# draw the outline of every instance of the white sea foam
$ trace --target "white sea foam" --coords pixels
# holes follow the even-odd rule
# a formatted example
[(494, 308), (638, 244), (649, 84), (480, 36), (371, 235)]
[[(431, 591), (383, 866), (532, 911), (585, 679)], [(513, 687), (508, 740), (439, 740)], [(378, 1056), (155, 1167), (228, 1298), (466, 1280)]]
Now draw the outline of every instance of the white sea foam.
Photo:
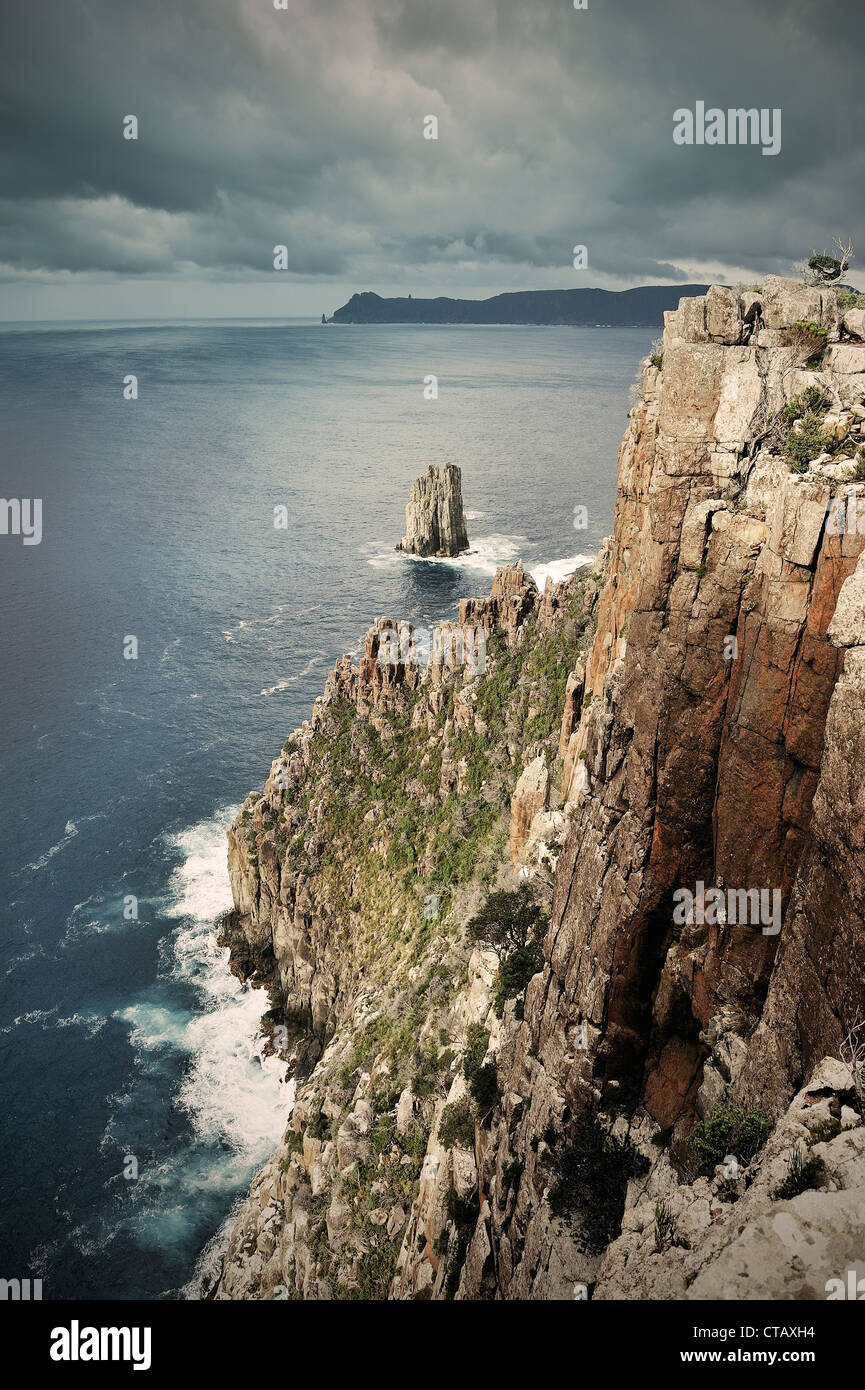
[[(264, 1056), (259, 1022), (269, 1003), (266, 991), (246, 988), (228, 971), (226, 950), (216, 945), (216, 921), (232, 903), (227, 864), (226, 828), (238, 808), (230, 808), (170, 838), (170, 845), (183, 855), (172, 874), (162, 913), (178, 923), (165, 946), (159, 980), (117, 1016), (128, 1022), (142, 1080), (159, 1077), (167, 1059), (180, 1054), (186, 1060), (173, 1104), (188, 1117), (193, 1137), (152, 1172), (145, 1171), (134, 1186), (135, 1212), (130, 1222), (141, 1245), (152, 1246), (184, 1240), (197, 1199), (244, 1190), (254, 1170), (270, 1155), (284, 1131), (294, 1099), (294, 1082), (285, 1080), (286, 1065), (277, 1058)], [(115, 1109), (102, 1144), (126, 1149), (125, 1130), (136, 1111), (135, 1082), (130, 1092), (115, 1099)], [(215, 1269), (221, 1250), (219, 1232), (204, 1251)], [(188, 1296), (194, 1297), (207, 1275), (203, 1270), (191, 1280)], [(197, 999), (198, 1007), (184, 1008), (181, 997)]]
[(113, 919), (110, 913), (103, 918), (94, 916), (105, 903), (104, 896), (95, 893), (80, 903), (75, 904), (65, 921), (63, 936), (59, 943), (59, 949), (63, 950), (76, 945), (87, 936), (98, 935), (110, 931), (120, 925), (129, 925), (121, 920)]
[(238, 634), (242, 634), (247, 630), (265, 628), (284, 622), (284, 615), (291, 605), (279, 604), (274, 611), (266, 616), (257, 615), (251, 618), (239, 619), (232, 627), (220, 630), (226, 642), (232, 642), (236, 641)]
[(575, 572), (578, 568), (593, 561), (595, 557), (589, 554), (578, 554), (572, 557), (534, 566), (530, 572), (539, 589), (543, 590), (548, 576), (552, 578), (553, 583), (557, 583)]
[(55, 844), (50, 847), (35, 861), (26, 865), (14, 872), (14, 877), (18, 877), (22, 874), (36, 872), (46, 867), (54, 856), (67, 847), (79, 834), (82, 826), (104, 818), (105, 812), (98, 812), (90, 816), (80, 817), (78, 821), (68, 820), (65, 825), (63, 837)]
[(183, 855), (182, 861), (174, 870), (169, 884), (167, 904), (163, 915), (174, 918), (191, 918), (212, 928), (213, 921), (232, 905), (231, 892), (227, 864), (227, 828), (239, 808), (232, 807), (203, 822), (169, 838), (170, 844)]
[(35, 872), (45, 867), (53, 857), (69, 844), (79, 833), (78, 827), (74, 821), (70, 820), (66, 822), (63, 838), (52, 846), (37, 860), (27, 866), (30, 871)]
[(174, 978), (194, 983), (203, 994), (204, 1010), (188, 1019), (184, 1032), (184, 1046), (192, 1055), (192, 1065), (181, 1086), (180, 1099), (201, 1137), (216, 1136), (240, 1151), (263, 1155), (280, 1137), (291, 1109), (293, 1086), (284, 1080), (285, 1064), (272, 1057), (264, 1058), (258, 1024), (269, 1003), (265, 991), (246, 988), (228, 971), (225, 949), (217, 947), (214, 920), (232, 904), (227, 865), (226, 827), (237, 808), (177, 836), (176, 843), (187, 856), (171, 878), (169, 915), (183, 919), (172, 940)]
[(30, 949), (24, 950), (12, 956), (4, 972), (4, 976), (8, 977), (12, 975), (16, 969), (33, 959), (45, 956), (45, 950), (42, 944), (38, 943)]
[(228, 1215), (200, 1252), (192, 1277), (180, 1291), (181, 1295), (188, 1300), (200, 1300), (204, 1298), (221, 1273), (222, 1261), (229, 1244), (232, 1230), (241, 1212), (245, 1199), (244, 1193), (234, 1202)]
[(469, 552), (456, 557), (421, 557), (376, 546), (365, 547), (362, 553), (371, 567), (379, 569), (394, 568), (407, 561), (427, 565), (440, 565), (493, 576), (498, 566), (510, 563), (516, 559), (527, 538), (520, 535), (507, 535), (496, 533), (486, 537), (481, 537), (471, 541)]
[(49, 1010), (34, 1010), (13, 1019), (11, 1023), (0, 1029), (0, 1034), (10, 1034), (16, 1027), (39, 1024), (42, 1029), (79, 1027), (86, 1030), (89, 1036), (94, 1036), (107, 1024), (107, 1017), (77, 1013), (70, 1016), (59, 1016), (56, 1006)]
[[(217, 1170), (211, 1165), (199, 1173), (185, 1173), (185, 1181), (230, 1190), (247, 1183), (252, 1169), (270, 1154), (284, 1131), (294, 1100), (294, 1081), (285, 1079), (286, 1067), (278, 1058), (264, 1056), (259, 1024), (269, 1002), (264, 991), (244, 988), (227, 968), (225, 950), (216, 945), (213, 920), (232, 904), (227, 867), (225, 830), (236, 811), (229, 811), (184, 833), (175, 840), (186, 856), (172, 877), (170, 915), (182, 919), (173, 939), (174, 975), (180, 980), (193, 981), (204, 994), (206, 1009), (186, 1020), (182, 1044), (191, 1055), (191, 1065), (181, 1085), (178, 1102), (189, 1115), (197, 1135), (204, 1140), (217, 1138), (223, 1147)], [(184, 1292), (187, 1297), (199, 1297), (215, 1276), (236, 1215), (236, 1207), (200, 1254), (193, 1276)], [(152, 1237), (173, 1220), (172, 1211), (163, 1209), (156, 1222), (148, 1220), (148, 1237)]]
[(168, 947), (165, 972), (183, 985), (193, 985), (201, 1001), (200, 1011), (190, 1012), (178, 1006), (162, 985), (118, 1014), (132, 1025), (132, 1041), (143, 1062), (167, 1045), (190, 1055), (178, 1098), (200, 1139), (217, 1139), (256, 1162), (277, 1142), (284, 1129), (293, 1098), (293, 1084), (285, 1081), (285, 1064), (273, 1057), (263, 1057), (258, 1025), (268, 1006), (267, 992), (244, 987), (228, 969), (225, 949), (217, 946), (215, 922), (232, 903), (227, 866), (226, 827), (236, 812), (236, 807), (172, 837), (172, 842), (185, 856), (172, 875), (164, 914), (179, 921)]
[(280, 692), (291, 687), (299, 681), (305, 678), (326, 656), (325, 652), (319, 651), (310, 659), (302, 670), (290, 676), (285, 677), (269, 688), (263, 688), (260, 692), (260, 697), (266, 697)]
[(169, 643), (165, 647), (160, 658), (160, 666), (171, 660), (182, 643), (182, 637), (176, 637)]

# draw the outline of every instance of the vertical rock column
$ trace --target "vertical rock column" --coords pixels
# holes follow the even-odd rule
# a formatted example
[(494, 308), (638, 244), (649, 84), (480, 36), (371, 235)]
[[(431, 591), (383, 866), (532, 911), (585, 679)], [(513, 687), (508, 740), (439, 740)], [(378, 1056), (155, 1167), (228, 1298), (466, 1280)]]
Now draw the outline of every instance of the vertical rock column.
[(468, 550), (468, 539), (461, 490), (461, 469), (448, 462), (441, 470), (435, 465), (429, 465), (426, 471), (412, 485), (409, 502), (406, 508), (406, 534), (396, 549), (423, 557), (454, 557)]

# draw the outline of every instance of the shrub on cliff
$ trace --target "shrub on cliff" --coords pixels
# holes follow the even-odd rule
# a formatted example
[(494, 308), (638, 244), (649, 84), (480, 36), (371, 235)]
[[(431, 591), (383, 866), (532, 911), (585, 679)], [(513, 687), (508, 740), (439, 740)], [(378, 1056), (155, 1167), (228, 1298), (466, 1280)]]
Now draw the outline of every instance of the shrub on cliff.
[(836, 435), (823, 428), (821, 416), (813, 411), (807, 411), (798, 424), (798, 428), (789, 432), (785, 446), (785, 452), (790, 471), (799, 474), (807, 472), (810, 463), (824, 453), (833, 454), (838, 450), (839, 441)]
[(737, 1106), (726, 1104), (717, 1104), (706, 1119), (696, 1123), (687, 1142), (696, 1154), (700, 1174), (711, 1177), (717, 1165), (723, 1162), (727, 1155), (734, 1155), (747, 1165), (765, 1144), (772, 1127), (771, 1121), (762, 1110), (756, 1109), (747, 1113)]
[(518, 999), (516, 1017), (522, 1018), (523, 996), (531, 978), (542, 969), (544, 962), (543, 950), (539, 942), (533, 941), (524, 946), (516, 948), (502, 960), (496, 980), (493, 993), (493, 1002), (497, 1018), (503, 1017), (505, 1003), (510, 999)]
[(805, 366), (812, 367), (819, 366), (828, 343), (828, 329), (812, 321), (794, 321), (783, 329), (785, 343), (798, 349), (806, 358)]
[(307, 1122), (306, 1132), (311, 1138), (326, 1142), (330, 1132), (331, 1123), (319, 1104), (312, 1112)]
[(818, 386), (809, 386), (801, 395), (793, 398), (778, 414), (772, 426), (772, 437), (776, 448), (783, 453), (792, 472), (800, 474), (807, 472), (810, 463), (823, 453), (836, 454), (843, 442), (831, 431), (824, 428), (823, 421), (829, 404), (823, 391)]
[(471, 1024), (467, 1032), (466, 1048), (462, 1064), (463, 1072), (469, 1086), (469, 1092), (476, 1106), (482, 1123), (487, 1121), (500, 1099), (496, 1063), (483, 1061), (488, 1046), (490, 1034), (481, 1024)]
[(450, 1149), (456, 1145), (469, 1151), (473, 1150), (475, 1121), (469, 1097), (464, 1097), (458, 1101), (444, 1107), (439, 1125), (439, 1141), (444, 1149)]
[(811, 385), (799, 396), (793, 398), (781, 411), (781, 416), (787, 423), (791, 424), (808, 412), (812, 412), (821, 415), (825, 414), (828, 407), (828, 402), (821, 388), (815, 385)]
[(628, 1181), (649, 1171), (649, 1162), (627, 1138), (618, 1138), (607, 1131), (597, 1117), (583, 1114), (577, 1121), (571, 1138), (554, 1161), (555, 1179), (549, 1195), (550, 1208), (555, 1215), (577, 1224), (576, 1243), (586, 1254), (600, 1253), (620, 1232)]
[(469, 938), (477, 943), (492, 946), (499, 954), (501, 962), (494, 990), (493, 1000), (497, 1017), (502, 1017), (506, 1000), (522, 996), (530, 979), (542, 968), (544, 957), (540, 941), (549, 919), (543, 908), (534, 901), (530, 887), (525, 883), (515, 890), (498, 890), (490, 894), (483, 906), (468, 925)]
[(474, 1023), (469, 1025), (466, 1036), (466, 1043), (462, 1065), (463, 1073), (469, 1081), (477, 1072), (483, 1063), (489, 1042), (490, 1032), (479, 1023)]
[(677, 1246), (687, 1249), (691, 1248), (689, 1242), (679, 1235), (675, 1219), (669, 1202), (662, 1200), (655, 1203), (654, 1214), (655, 1252), (659, 1254), (669, 1248)]
[(799, 1195), (804, 1191), (816, 1187), (825, 1177), (825, 1165), (823, 1159), (815, 1155), (807, 1156), (797, 1143), (789, 1156), (787, 1177), (775, 1188), (772, 1195), (775, 1200), (789, 1200)]
[(834, 283), (847, 271), (855, 255), (852, 240), (845, 243), (836, 235), (833, 239), (835, 254), (831, 253), (825, 248), (821, 251), (812, 248), (810, 256), (803, 262), (793, 264), (795, 269), (801, 273), (806, 284), (813, 286), (822, 286)]

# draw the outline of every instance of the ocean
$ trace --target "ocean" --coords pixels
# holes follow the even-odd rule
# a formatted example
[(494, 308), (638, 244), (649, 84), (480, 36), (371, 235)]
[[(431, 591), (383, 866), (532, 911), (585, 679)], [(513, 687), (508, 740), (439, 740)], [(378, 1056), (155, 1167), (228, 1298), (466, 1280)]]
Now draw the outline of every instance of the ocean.
[[(381, 614), (426, 626), (455, 615), (460, 597), (487, 593), (496, 564), (521, 557), (541, 584), (594, 554), (612, 524), (618, 445), (625, 425), (630, 384), (654, 334), (648, 329), (348, 326), (270, 321), (5, 325), (0, 330), (2, 497), (42, 500), (42, 542), (0, 534), (2, 942), (0, 946), (0, 1278), (42, 1278), (44, 1298), (194, 1298), (216, 1269), (222, 1233), (256, 1169), (275, 1147), (290, 1112), (293, 1089), (278, 1061), (261, 1058), (256, 1032), (267, 998), (231, 977), (213, 925), (230, 902), (224, 830), (249, 790), (262, 784), (287, 735), (305, 718), (339, 654), (358, 651), (367, 627)], [(411, 481), (429, 462), (460, 465), (472, 553), (455, 561), (418, 561), (396, 553)], [(438, 399), (424, 399), (424, 378), (438, 379)], [(138, 399), (124, 399), (123, 382), (137, 376)]]

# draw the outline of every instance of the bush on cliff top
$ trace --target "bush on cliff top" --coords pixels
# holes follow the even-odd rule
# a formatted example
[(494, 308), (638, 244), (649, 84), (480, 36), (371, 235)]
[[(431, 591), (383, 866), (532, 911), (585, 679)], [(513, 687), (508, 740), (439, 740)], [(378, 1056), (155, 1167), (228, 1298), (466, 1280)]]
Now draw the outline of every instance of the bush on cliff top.
[(812, 384), (799, 396), (793, 398), (779, 413), (774, 423), (773, 432), (776, 447), (784, 454), (791, 472), (801, 474), (806, 472), (811, 462), (823, 453), (836, 454), (843, 443), (834, 432), (823, 428), (823, 419), (827, 412), (829, 403), (823, 390)]

